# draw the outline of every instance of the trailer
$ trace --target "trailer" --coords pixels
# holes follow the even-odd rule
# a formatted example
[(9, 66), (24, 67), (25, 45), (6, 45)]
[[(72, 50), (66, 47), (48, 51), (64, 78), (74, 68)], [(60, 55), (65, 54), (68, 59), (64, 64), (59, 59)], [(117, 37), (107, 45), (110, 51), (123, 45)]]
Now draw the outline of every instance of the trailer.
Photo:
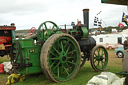
[(9, 55), (12, 43), (12, 39), (15, 39), (15, 30), (16, 28), (14, 23), (10, 23), (12, 24), (9, 26), (6, 25), (0, 26), (0, 57), (3, 57), (5, 55)]
[(127, 34), (102, 34), (100, 35), (93, 35), (92, 37), (96, 40), (96, 44), (99, 45), (101, 45), (108, 49), (113, 49), (117, 48), (121, 46), (122, 45), (118, 43), (124, 43), (124, 41), (125, 41), (127, 36), (128, 36)]

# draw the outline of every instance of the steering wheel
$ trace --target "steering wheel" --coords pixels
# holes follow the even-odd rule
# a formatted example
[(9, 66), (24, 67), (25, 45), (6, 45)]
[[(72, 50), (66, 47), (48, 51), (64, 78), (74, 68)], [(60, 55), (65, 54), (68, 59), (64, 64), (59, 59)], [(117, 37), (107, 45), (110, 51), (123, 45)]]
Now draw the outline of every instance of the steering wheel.
[(28, 35), (33, 35), (35, 33), (36, 29), (37, 28), (33, 27), (28, 31)]

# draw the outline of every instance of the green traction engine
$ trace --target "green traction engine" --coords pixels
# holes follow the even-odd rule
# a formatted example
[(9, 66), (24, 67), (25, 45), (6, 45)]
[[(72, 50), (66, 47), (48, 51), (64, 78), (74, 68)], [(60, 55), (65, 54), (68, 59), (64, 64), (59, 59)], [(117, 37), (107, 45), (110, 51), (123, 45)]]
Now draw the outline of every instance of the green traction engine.
[(79, 70), (84, 64), (86, 60), (90, 60), (92, 66), (95, 71), (102, 71), (106, 68), (108, 61), (108, 54), (106, 50), (103, 46), (96, 46), (96, 42), (93, 38), (89, 36), (89, 31), (88, 33), (89, 27), (88, 29), (89, 19), (89, 9), (85, 9), (83, 10), (84, 18), (84, 24), (80, 24), (82, 23), (78, 21), (77, 25), (76, 26), (73, 22), (72, 24), (72, 28), (67, 30), (65, 25), (65, 29), (62, 29), (55, 24), (54, 22), (50, 21), (43, 22), (39, 27), (37, 32), (36, 34), (31, 36), (24, 39), (13, 40), (12, 42), (13, 42), (11, 50), (11, 60), (13, 67), (14, 72), (27, 75), (29, 74), (33, 74), (43, 72), (47, 77), (49, 79), (55, 82), (66, 81), (74, 78), (77, 74)]

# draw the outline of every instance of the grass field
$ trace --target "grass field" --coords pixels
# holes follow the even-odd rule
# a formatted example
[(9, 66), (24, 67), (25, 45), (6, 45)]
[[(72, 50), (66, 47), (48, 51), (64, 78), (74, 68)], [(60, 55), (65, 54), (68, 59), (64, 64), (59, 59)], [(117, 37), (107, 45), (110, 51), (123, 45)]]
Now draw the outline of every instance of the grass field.
[[(67, 81), (65, 82), (55, 83), (47, 79), (43, 73), (34, 75), (30, 75), (26, 77), (28, 78), (24, 81), (22, 82), (19, 82), (13, 85), (86, 85), (86, 84), (92, 77), (101, 73), (102, 72), (95, 72), (92, 68), (89, 61), (87, 61), (84, 66), (84, 67), (81, 68), (77, 76), (72, 80)], [(122, 60), (121, 58), (117, 58), (114, 52), (114, 50), (108, 50), (109, 56), (109, 60), (107, 68), (108, 68), (110, 69), (105, 71), (109, 72), (113, 72), (114, 73), (123, 71), (122, 70)], [(10, 76), (5, 74), (0, 74), (0, 85), (5, 85), (5, 84), (7, 80), (7, 76)], [(7, 57), (2, 57), (4, 58), (0, 58), (0, 63), (4, 61), (8, 61)]]
[(9, 61), (9, 56), (3, 56), (5, 57), (0, 57), (0, 63), (6, 62)]

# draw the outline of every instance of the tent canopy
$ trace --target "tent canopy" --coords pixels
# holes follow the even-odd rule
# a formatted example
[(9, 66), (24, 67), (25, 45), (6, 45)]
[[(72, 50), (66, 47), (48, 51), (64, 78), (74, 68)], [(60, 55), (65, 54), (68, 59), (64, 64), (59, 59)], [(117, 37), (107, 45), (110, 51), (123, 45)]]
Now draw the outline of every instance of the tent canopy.
[(101, 0), (102, 3), (115, 4), (122, 5), (128, 5), (128, 4), (127, 4), (128, 0)]

